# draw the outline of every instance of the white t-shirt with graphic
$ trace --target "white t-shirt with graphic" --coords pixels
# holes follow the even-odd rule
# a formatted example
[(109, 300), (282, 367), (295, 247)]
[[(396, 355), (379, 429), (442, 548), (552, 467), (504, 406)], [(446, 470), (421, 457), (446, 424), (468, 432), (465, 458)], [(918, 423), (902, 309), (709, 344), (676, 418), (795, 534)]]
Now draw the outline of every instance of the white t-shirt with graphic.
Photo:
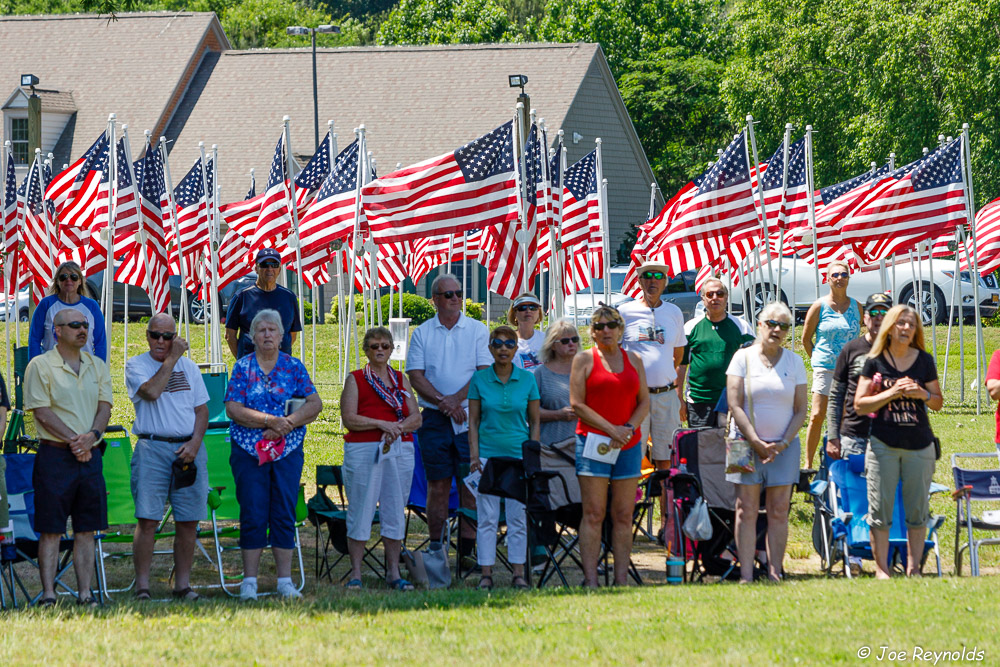
[(518, 367), (533, 372), (542, 364), (540, 357), (540, 351), (546, 335), (541, 330), (534, 330), (532, 337), (528, 339), (518, 339), (517, 351), (514, 358), (513, 364)]
[(156, 401), (148, 401), (140, 398), (137, 393), (140, 387), (157, 373), (162, 365), (147, 353), (127, 359), (125, 377), (128, 394), (135, 407), (136, 417), (133, 428), (136, 433), (152, 434), (163, 437), (181, 437), (191, 435), (194, 430), (194, 408), (208, 403), (209, 396), (200, 371), (196, 364), (187, 357), (181, 357), (176, 363), (164, 391)]
[(623, 346), (627, 350), (637, 353), (643, 361), (648, 387), (663, 387), (675, 382), (677, 378), (676, 368), (674, 364), (674, 348), (685, 348), (687, 341), (684, 328), (684, 319), (682, 311), (674, 304), (664, 301), (655, 309), (649, 308), (641, 298), (619, 306), (618, 310), (626, 323)]

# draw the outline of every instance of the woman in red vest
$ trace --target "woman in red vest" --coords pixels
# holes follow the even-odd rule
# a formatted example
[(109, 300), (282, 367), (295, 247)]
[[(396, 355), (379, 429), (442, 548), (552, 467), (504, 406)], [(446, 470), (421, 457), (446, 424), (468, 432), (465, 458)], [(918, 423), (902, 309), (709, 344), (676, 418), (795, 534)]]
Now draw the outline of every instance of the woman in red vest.
[(371, 528), (377, 505), (379, 511), (381, 536), (384, 542), (387, 582), (395, 590), (412, 591), (413, 585), (400, 576), (399, 559), (402, 540), (405, 536), (405, 509), (414, 467), (413, 433), (423, 422), (407, 378), (388, 364), (394, 346), (391, 333), (384, 326), (368, 329), (363, 340), (363, 349), (370, 363), (347, 376), (340, 403), (342, 420), (348, 432), (345, 436), (343, 474), (348, 503), (347, 524), (349, 551), (352, 569), (346, 588), (357, 590), (362, 589), (361, 568), (365, 545), (371, 535)]
[(649, 411), (649, 397), (642, 360), (633, 352), (626, 352), (620, 345), (624, 330), (624, 321), (616, 309), (601, 305), (592, 314), (591, 336), (596, 346), (574, 358), (570, 378), (570, 403), (579, 419), (577, 427), (576, 469), (581, 489), (583, 516), (579, 532), (580, 549), (586, 587), (597, 587), (597, 566), (600, 553), (601, 529), (607, 511), (609, 485), (611, 490), (612, 549), (616, 566), (614, 571), (615, 585), (626, 585), (632, 541), (632, 521), (643, 454), (638, 426)]

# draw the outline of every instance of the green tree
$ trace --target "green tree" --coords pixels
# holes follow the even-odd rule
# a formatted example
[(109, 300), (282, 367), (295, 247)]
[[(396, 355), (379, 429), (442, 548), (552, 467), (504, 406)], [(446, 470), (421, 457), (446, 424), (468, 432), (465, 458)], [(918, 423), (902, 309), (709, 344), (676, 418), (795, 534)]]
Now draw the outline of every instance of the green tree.
[(402, 0), (379, 27), (375, 43), (382, 45), (479, 43), (516, 41), (520, 38), (518, 32), (504, 8), (492, 0)]

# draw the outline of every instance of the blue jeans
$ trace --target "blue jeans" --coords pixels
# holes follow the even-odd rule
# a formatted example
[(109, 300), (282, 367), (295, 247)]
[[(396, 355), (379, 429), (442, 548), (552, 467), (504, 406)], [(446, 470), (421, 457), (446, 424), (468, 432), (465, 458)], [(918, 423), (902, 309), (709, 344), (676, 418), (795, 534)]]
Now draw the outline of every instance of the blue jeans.
[(258, 460), (234, 443), (231, 450), (230, 462), (236, 484), (236, 495), (240, 508), (240, 548), (245, 549), (260, 549), (270, 545), (278, 548), (293, 549), (295, 545), (294, 521), (304, 459), (303, 448), (299, 448), (280, 460), (259, 465)]

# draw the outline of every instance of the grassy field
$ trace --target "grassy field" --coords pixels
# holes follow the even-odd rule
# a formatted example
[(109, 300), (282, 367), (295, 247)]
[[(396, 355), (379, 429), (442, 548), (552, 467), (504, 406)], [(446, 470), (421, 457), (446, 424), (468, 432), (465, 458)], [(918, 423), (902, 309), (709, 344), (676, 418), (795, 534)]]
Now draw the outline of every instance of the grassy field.
[[(336, 663), (365, 664), (391, 661), (492, 664), (543, 657), (558, 664), (583, 661), (590, 663), (686, 662), (709, 664), (857, 662), (861, 647), (870, 647), (874, 661), (882, 650), (906, 651), (910, 661), (916, 646), (937, 651), (983, 650), (985, 660), (993, 660), (999, 647), (989, 627), (999, 608), (992, 576), (976, 580), (953, 577), (954, 502), (939, 495), (932, 503), (932, 513), (949, 517), (940, 537), (945, 577), (880, 584), (867, 577), (851, 582), (821, 577), (811, 538), (812, 506), (799, 494), (793, 504), (787, 566), (791, 579), (780, 586), (693, 585), (632, 587), (586, 594), (576, 589), (517, 594), (501, 589), (490, 596), (471, 589), (474, 577), (445, 591), (391, 594), (374, 579), (365, 579), (370, 592), (351, 595), (338, 586), (312, 580), (313, 529), (303, 531), (308, 577), (305, 601), (292, 605), (269, 600), (250, 607), (231, 602), (217, 590), (196, 606), (167, 603), (132, 603), (126, 593), (118, 603), (94, 613), (79, 611), (64, 601), (55, 611), (33, 610), (0, 613), (4, 629), (0, 643), (0, 664), (34, 664), (44, 655), (47, 662), (179, 663)], [(966, 331), (965, 401), (959, 399), (958, 341), (953, 335), (944, 411), (931, 417), (933, 428), (943, 441), (944, 453), (934, 479), (951, 487), (950, 452), (993, 450), (993, 406), (983, 392), (980, 414), (976, 414), (972, 333)], [(308, 432), (304, 477), (308, 496), (314, 492), (315, 464), (340, 462), (342, 447), (334, 324), (317, 327), (316, 385), (324, 402), (323, 414)], [(130, 427), (133, 415), (122, 380), (123, 325), (115, 324), (112, 370), (116, 395), (112, 421)], [(636, 561), (647, 583), (664, 582), (663, 549), (640, 537), (636, 544)], [(154, 569), (153, 596), (165, 596), (169, 588), (169, 557)], [(129, 356), (145, 349), (141, 324), (130, 325)], [(114, 579), (128, 581), (131, 562), (114, 560), (107, 562)], [(1000, 329), (985, 330), (987, 357), (1000, 343)], [(204, 357), (203, 329), (198, 329), (192, 344), (196, 361)], [(987, 549), (983, 566), (993, 574), (1000, 565), (1000, 559)], [(946, 328), (938, 328), (939, 368), (943, 371)], [(199, 557), (197, 581), (208, 584), (212, 575)], [(273, 587), (266, 556), (261, 590)], [(311, 334), (307, 328), (306, 366), (311, 368)], [(579, 582), (579, 573), (570, 572), (571, 585)]]

